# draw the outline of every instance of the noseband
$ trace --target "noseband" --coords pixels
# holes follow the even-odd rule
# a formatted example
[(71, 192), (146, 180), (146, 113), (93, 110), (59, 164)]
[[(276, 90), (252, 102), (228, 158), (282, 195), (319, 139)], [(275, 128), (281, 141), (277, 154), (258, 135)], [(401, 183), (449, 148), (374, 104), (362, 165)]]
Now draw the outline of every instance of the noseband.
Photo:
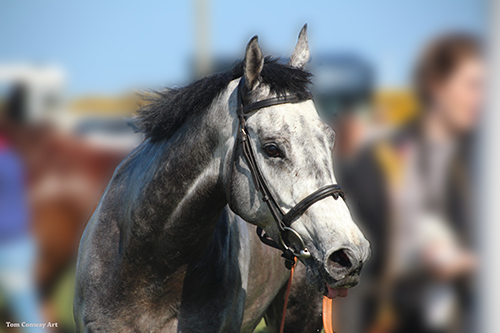
[[(239, 124), (237, 138), (233, 152), (233, 165), (236, 149), (236, 144), (240, 141), (243, 154), (251, 173), (255, 187), (262, 195), (262, 199), (267, 205), (276, 223), (280, 233), (279, 243), (269, 237), (261, 227), (257, 227), (257, 233), (261, 241), (265, 244), (283, 251), (282, 255), (285, 259), (286, 268), (291, 268), (295, 261), (295, 257), (305, 259), (309, 258), (311, 255), (305, 244), (303, 239), (299, 233), (290, 226), (293, 222), (305, 213), (307, 209), (315, 203), (330, 196), (337, 200), (340, 195), (344, 200), (344, 193), (340, 186), (336, 184), (327, 185), (312, 193), (303, 199), (286, 213), (282, 209), (269, 187), (259, 167), (248, 133), (246, 125), (246, 120), (253, 112), (266, 107), (277, 105), (301, 102), (305, 100), (292, 95), (281, 97), (276, 97), (260, 101), (245, 105), (243, 97), (243, 89), (245, 82), (244, 77), (242, 77), (237, 88), (237, 96), (238, 102), (237, 115), (239, 120)], [(306, 99), (312, 99), (311, 94), (310, 96)], [(296, 241), (292, 245), (292, 240)]]

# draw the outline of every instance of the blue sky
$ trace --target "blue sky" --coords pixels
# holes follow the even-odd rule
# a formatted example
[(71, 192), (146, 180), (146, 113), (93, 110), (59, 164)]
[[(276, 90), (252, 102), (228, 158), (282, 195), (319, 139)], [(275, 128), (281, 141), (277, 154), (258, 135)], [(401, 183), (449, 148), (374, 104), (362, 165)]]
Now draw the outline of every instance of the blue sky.
[[(0, 63), (29, 62), (58, 64), (67, 71), (68, 79), (68, 91), (71, 95), (112, 93), (118, 93), (134, 88), (143, 88), (185, 83), (191, 74), (190, 67), (195, 48), (194, 27), (194, 1), (35, 1), (17, 0), (0, 2)], [(241, 57), (246, 43), (256, 33), (265, 52), (286, 56), (290, 54), (301, 26), (307, 22), (312, 56), (325, 52), (350, 52), (358, 54), (372, 63), (375, 67), (379, 84), (385, 86), (402, 86), (407, 82), (409, 70), (418, 50), (427, 39), (442, 31), (460, 29), (482, 34), (486, 31), (488, 4), (487, 0), (394, 0), (266, 1), (209, 0), (210, 34), (211, 48), (214, 55)]]

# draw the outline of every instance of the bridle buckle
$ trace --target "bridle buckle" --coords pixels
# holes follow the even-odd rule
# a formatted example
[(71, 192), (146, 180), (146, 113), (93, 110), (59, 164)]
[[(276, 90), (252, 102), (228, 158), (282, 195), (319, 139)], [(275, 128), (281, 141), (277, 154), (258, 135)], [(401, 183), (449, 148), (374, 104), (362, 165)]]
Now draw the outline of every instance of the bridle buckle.
[(289, 248), (282, 253), (281, 257), (283, 257), (285, 261), (285, 264), (286, 268), (290, 270), (295, 264), (296, 262), (295, 255)]

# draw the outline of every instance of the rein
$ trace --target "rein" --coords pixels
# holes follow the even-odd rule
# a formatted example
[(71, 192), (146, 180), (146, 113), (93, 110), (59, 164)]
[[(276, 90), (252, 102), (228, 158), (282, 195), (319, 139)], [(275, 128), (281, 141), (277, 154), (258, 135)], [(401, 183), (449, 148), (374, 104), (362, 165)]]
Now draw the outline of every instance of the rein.
[[(333, 310), (333, 300), (325, 296), (324, 295), (322, 305), (322, 316), (323, 326), (326, 333), (334, 333), (333, 326), (332, 316)], [(292, 265), (290, 272), (290, 276), (288, 281), (284, 299), (284, 302), (282, 316), (279, 333), (284, 333), (284, 327), (289, 296), (293, 277), (295, 268), (295, 265)], [(294, 258), (294, 263), (296, 263), (297, 258)]]
[[(283, 251), (282, 256), (285, 260), (285, 265), (290, 271), (290, 275), (286, 290), (280, 332), (283, 333), (288, 301), (294, 271), (297, 258), (308, 259), (311, 255), (302, 237), (291, 225), (297, 219), (305, 213), (308, 208), (317, 202), (331, 196), (336, 200), (340, 197), (345, 199), (344, 192), (338, 184), (333, 184), (322, 187), (304, 198), (286, 213), (282, 209), (269, 187), (258, 165), (253, 148), (251, 144), (246, 124), (246, 118), (253, 112), (266, 107), (284, 104), (295, 103), (305, 101), (295, 96), (274, 97), (245, 105), (243, 97), (243, 88), (245, 84), (245, 80), (243, 76), (238, 84), (237, 93), (238, 105), (237, 114), (239, 121), (238, 133), (233, 150), (233, 159), (231, 163), (231, 169), (235, 162), (237, 143), (241, 144), (242, 152), (250, 170), (255, 188), (262, 195), (262, 199), (267, 205), (276, 223), (280, 233), (279, 243), (269, 237), (261, 227), (257, 227), (257, 236), (265, 244)], [(332, 324), (332, 300), (324, 296), (323, 303), (323, 323), (326, 333), (333, 333)], [(310, 94), (306, 100), (313, 98)]]
[(284, 327), (288, 302), (294, 272), (295, 268), (296, 258), (294, 258), (294, 266), (293, 264), (290, 270), (290, 275), (285, 294), (284, 303), (283, 307), (282, 318), (280, 326), (280, 331), (278, 332), (283, 333), (284, 331)]

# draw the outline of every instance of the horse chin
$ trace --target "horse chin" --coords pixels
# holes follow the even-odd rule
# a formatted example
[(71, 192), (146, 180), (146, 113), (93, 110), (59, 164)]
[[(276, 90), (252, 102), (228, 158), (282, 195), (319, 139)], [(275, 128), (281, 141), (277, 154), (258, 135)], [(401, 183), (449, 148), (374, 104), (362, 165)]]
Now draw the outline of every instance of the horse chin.
[(340, 280), (336, 280), (328, 274), (326, 270), (322, 265), (318, 265), (318, 263), (313, 261), (306, 264), (307, 271), (306, 275), (308, 283), (314, 286), (318, 291), (318, 292), (327, 297), (332, 299), (336, 297), (346, 297), (348, 293), (348, 289), (354, 287), (358, 284), (360, 279), (358, 275), (352, 276), (348, 276)]

